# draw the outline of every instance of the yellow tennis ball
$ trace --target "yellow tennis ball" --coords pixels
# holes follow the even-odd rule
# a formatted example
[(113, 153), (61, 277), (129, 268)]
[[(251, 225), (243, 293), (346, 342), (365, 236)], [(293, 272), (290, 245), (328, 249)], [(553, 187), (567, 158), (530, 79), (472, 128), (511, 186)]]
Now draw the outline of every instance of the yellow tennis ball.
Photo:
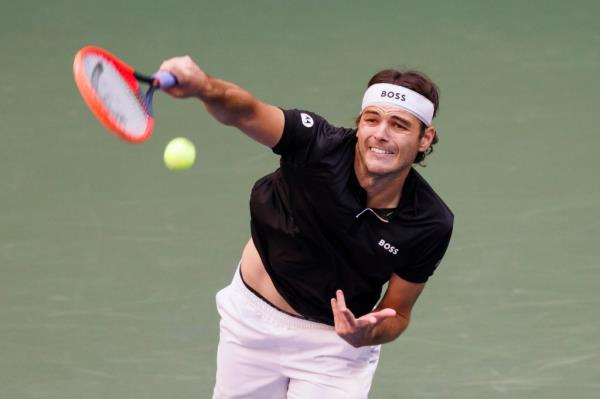
[(167, 145), (164, 152), (164, 162), (167, 168), (171, 170), (185, 170), (192, 166), (195, 160), (196, 152), (194, 144), (189, 140), (181, 136), (170, 141)]

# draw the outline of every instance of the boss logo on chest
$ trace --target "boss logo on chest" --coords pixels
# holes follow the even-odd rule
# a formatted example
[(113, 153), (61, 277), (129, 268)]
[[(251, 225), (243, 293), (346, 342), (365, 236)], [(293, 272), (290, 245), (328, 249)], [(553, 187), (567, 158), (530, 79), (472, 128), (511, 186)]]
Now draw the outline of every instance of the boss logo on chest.
[(388, 243), (383, 239), (380, 239), (379, 243), (378, 241), (378, 245), (382, 247), (389, 252), (394, 255), (396, 255), (397, 254), (399, 250), (395, 247)]

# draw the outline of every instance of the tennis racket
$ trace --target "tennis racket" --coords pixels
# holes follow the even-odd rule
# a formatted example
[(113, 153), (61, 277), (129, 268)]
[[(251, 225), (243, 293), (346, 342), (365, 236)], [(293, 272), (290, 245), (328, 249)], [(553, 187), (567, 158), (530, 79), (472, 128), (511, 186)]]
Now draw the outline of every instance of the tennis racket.
[[(104, 126), (123, 140), (134, 143), (139, 143), (144, 141), (151, 135), (154, 125), (152, 102), (153, 95), (156, 89), (165, 89), (178, 84), (175, 76), (169, 72), (162, 71), (150, 76), (141, 74), (106, 50), (93, 46), (87, 46), (78, 51), (73, 62), (73, 71), (76, 84), (83, 98), (93, 113)], [(139, 83), (145, 83), (148, 87), (144, 94)]]

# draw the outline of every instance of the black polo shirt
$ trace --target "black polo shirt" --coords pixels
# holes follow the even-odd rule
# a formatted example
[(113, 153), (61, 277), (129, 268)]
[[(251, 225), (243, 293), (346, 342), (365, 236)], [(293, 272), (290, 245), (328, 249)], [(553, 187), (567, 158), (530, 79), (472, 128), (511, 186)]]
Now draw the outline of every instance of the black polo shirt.
[(252, 190), (250, 202), (252, 238), (266, 269), (279, 293), (294, 309), (309, 319), (333, 325), (333, 318), (330, 303), (337, 289), (343, 289), (348, 308), (358, 317), (371, 311), (380, 298), (382, 287), (394, 273), (409, 282), (424, 283), (439, 264), (447, 248), (452, 231), (453, 214), (421, 176), (412, 168), (405, 182), (399, 205), (386, 222), (366, 207), (366, 193), (358, 183), (353, 167), (356, 139), (356, 129), (336, 128), (318, 115), (306, 111), (286, 110), (284, 131), (281, 140), (272, 150), (281, 156), (280, 168), (257, 181)]

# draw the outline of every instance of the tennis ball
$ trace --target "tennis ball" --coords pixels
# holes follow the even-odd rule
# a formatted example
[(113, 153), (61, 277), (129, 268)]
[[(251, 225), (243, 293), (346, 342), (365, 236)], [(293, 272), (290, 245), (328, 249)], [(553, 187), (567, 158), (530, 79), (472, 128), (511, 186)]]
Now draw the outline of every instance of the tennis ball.
[(192, 166), (195, 160), (196, 152), (194, 144), (189, 140), (181, 136), (170, 141), (167, 145), (164, 152), (164, 162), (167, 168), (171, 170), (185, 170)]

